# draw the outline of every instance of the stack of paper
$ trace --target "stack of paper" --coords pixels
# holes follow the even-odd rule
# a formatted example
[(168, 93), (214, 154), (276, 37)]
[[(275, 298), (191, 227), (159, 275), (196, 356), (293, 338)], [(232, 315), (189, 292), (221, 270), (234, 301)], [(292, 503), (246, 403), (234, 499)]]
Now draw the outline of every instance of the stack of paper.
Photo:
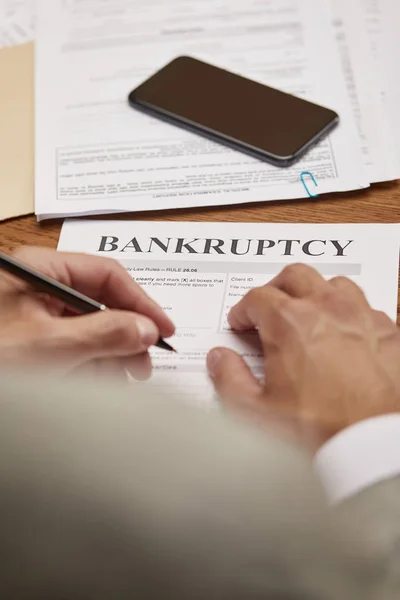
[[(211, 0), (195, 3), (185, 0), (154, 0), (150, 3), (142, 0), (94, 0), (87, 2), (56, 0), (38, 0), (36, 71), (36, 213), (39, 219), (60, 216), (230, 204), (281, 199), (305, 198), (307, 194), (300, 180), (300, 171), (311, 171), (318, 183), (319, 193), (362, 189), (375, 182), (398, 179), (400, 170), (395, 132), (400, 133), (400, 120), (388, 90), (394, 58), (390, 50), (390, 41), (383, 49), (382, 30), (400, 22), (389, 17), (398, 14), (397, 0), (257, 0)], [(289, 170), (277, 168), (134, 111), (127, 105), (127, 93), (174, 57), (183, 54), (193, 56), (334, 109), (340, 116), (340, 126)], [(389, 62), (383, 75), (379, 67), (384, 55)]]

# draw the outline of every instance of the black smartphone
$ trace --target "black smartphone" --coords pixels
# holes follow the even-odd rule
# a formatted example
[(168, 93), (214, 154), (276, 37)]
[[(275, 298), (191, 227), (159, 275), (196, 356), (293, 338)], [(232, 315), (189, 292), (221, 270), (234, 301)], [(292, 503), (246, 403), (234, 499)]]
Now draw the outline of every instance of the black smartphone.
[(331, 110), (208, 64), (190, 57), (182, 56), (175, 59), (130, 93), (129, 102), (131, 106), (157, 117), (269, 162), (277, 166), (290, 166), (339, 122), (339, 116)]

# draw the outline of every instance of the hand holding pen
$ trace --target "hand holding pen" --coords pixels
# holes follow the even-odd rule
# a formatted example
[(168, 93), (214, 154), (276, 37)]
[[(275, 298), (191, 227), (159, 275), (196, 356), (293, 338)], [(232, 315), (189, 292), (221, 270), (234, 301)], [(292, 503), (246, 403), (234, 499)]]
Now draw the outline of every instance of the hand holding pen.
[(174, 325), (163, 311), (129, 275), (121, 265), (109, 259), (79, 254), (66, 254), (43, 248), (23, 248), (11, 257), (0, 253), (0, 268), (9, 272), (0, 274), (0, 324), (2, 331), (0, 342), (0, 360), (5, 364), (15, 363), (52, 365), (59, 370), (67, 372), (86, 365), (101, 361), (105, 368), (123, 372), (127, 368), (137, 379), (145, 379), (151, 374), (151, 362), (148, 350), (151, 346), (156, 345), (166, 350), (174, 350), (163, 338), (174, 334)]

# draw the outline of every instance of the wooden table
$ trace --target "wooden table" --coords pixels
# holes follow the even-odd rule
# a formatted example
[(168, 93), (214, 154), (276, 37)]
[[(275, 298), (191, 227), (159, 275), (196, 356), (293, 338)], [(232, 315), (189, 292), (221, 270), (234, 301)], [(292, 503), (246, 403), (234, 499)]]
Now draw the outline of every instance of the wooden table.
[[(316, 200), (260, 203), (232, 207), (191, 209), (175, 211), (130, 214), (110, 217), (115, 218), (150, 220), (163, 220), (249, 222), (315, 223), (393, 223), (400, 222), (400, 182), (376, 185), (365, 191), (342, 194), (331, 194)], [(45, 222), (39, 225), (33, 216), (8, 221), (0, 224), (0, 249), (7, 251), (26, 244), (56, 247), (61, 227), (61, 221)], [(398, 307), (398, 316), (400, 324), (400, 311)]]

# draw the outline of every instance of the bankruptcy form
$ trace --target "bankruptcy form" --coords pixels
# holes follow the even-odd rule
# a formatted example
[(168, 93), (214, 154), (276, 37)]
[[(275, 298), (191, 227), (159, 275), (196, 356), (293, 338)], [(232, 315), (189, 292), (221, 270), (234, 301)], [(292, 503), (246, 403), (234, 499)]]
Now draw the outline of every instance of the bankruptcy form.
[(58, 247), (61, 251), (83, 252), (113, 258), (120, 262), (134, 279), (160, 304), (176, 325), (177, 331), (171, 342), (178, 354), (151, 349), (154, 368), (151, 382), (156, 392), (164, 395), (183, 395), (193, 402), (211, 408), (215, 402), (213, 390), (206, 371), (206, 354), (214, 346), (226, 346), (240, 352), (257, 376), (263, 378), (263, 358), (257, 334), (253, 332), (237, 335), (230, 330), (227, 320), (229, 310), (252, 288), (266, 284), (288, 264), (302, 262), (313, 266), (327, 279), (340, 275), (349, 277), (363, 289), (371, 305), (396, 319), (397, 309), (400, 225), (358, 225), (210, 223), (114, 221), (79, 221), (71, 220), (64, 223)]
[[(195, 3), (188, 0), (153, 0), (147, 3), (133, 0), (39, 0), (37, 20), (36, 78), (36, 213), (39, 219), (55, 216), (162, 209), (308, 197), (300, 179), (301, 171), (311, 171), (317, 180), (319, 193), (359, 189), (369, 185), (348, 98), (327, 0), (207, 0)], [(128, 93), (178, 55), (189, 55), (334, 109), (340, 116), (340, 125), (293, 167), (286, 169), (275, 167), (135, 111), (127, 105)]]

